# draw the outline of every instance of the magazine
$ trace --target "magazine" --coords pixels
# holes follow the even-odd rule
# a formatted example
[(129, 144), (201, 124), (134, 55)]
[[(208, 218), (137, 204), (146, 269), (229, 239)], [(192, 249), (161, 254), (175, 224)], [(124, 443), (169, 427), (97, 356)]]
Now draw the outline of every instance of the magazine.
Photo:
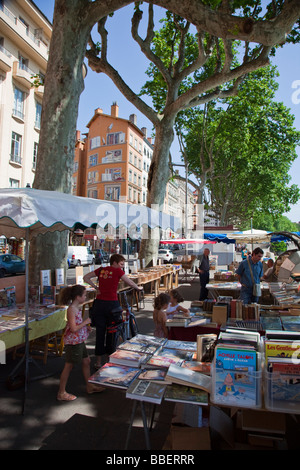
[(111, 363), (107, 363), (88, 379), (89, 382), (101, 385), (119, 388), (122, 389), (127, 389), (130, 384), (137, 376), (140, 372), (140, 369), (126, 366), (118, 365)]
[(131, 351), (139, 352), (145, 354), (154, 354), (158, 348), (158, 346), (152, 345), (146, 345), (142, 343), (138, 342), (135, 342), (131, 340), (127, 340), (122, 343), (118, 346), (118, 349), (125, 349)]
[(197, 344), (196, 342), (188, 341), (171, 340), (167, 340), (165, 344), (164, 343), (164, 348), (181, 350), (185, 351), (196, 352), (197, 350)]
[(167, 374), (167, 379), (174, 383), (190, 386), (201, 389), (209, 393), (210, 393), (211, 389), (211, 377), (207, 375), (191, 370), (187, 368), (180, 367), (176, 365), (170, 365)]
[(147, 380), (157, 383), (161, 383), (170, 384), (171, 382), (166, 379), (167, 369), (159, 368), (155, 369), (143, 369), (140, 374), (139, 373), (138, 379)]
[(150, 357), (149, 355), (123, 349), (117, 349), (116, 351), (109, 356), (109, 362), (122, 365), (126, 365), (132, 367), (140, 367), (140, 365), (146, 362)]
[(158, 356), (168, 358), (180, 359), (188, 361), (188, 360), (192, 360), (193, 358), (194, 353), (189, 351), (182, 350), (176, 349), (172, 349), (165, 347), (161, 347), (154, 355), (154, 356)]
[(182, 403), (196, 404), (203, 405), (208, 405), (208, 393), (202, 390), (191, 387), (186, 386), (177, 384), (173, 384), (167, 386), (164, 397), (165, 401), (172, 401)]
[(166, 385), (162, 384), (155, 383), (151, 381), (144, 380), (140, 380), (136, 379), (130, 385), (127, 390), (126, 394), (126, 398), (149, 402), (157, 404), (160, 404), (164, 395), (166, 389)]

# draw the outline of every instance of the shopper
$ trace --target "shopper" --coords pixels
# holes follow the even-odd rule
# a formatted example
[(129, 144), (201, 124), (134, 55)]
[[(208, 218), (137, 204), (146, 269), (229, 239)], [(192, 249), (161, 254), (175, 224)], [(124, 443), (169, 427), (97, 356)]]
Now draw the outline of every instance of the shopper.
[[(94, 271), (89, 273), (84, 276), (84, 281), (97, 290), (96, 298), (92, 310), (93, 324), (96, 328), (96, 342), (95, 349), (96, 361), (95, 368), (101, 367), (105, 358), (104, 355), (112, 353), (111, 342), (111, 335), (106, 334), (107, 328), (111, 323), (111, 312), (120, 306), (117, 293), (119, 280), (139, 291), (144, 289), (138, 286), (129, 278), (125, 275), (124, 268), (125, 258), (119, 254), (113, 254), (110, 258), (110, 266), (104, 267), (100, 267)], [(98, 278), (98, 286), (93, 282), (92, 278)]]
[(65, 353), (65, 365), (60, 378), (60, 384), (57, 396), (57, 400), (62, 401), (72, 401), (77, 398), (75, 395), (67, 393), (66, 388), (67, 382), (74, 365), (81, 363), (83, 374), (86, 384), (86, 389), (88, 393), (104, 391), (103, 387), (96, 386), (88, 382), (90, 375), (90, 360), (85, 343), (88, 337), (90, 328), (88, 325), (91, 323), (90, 317), (83, 321), (80, 306), (86, 301), (86, 288), (81, 285), (75, 285), (69, 286), (63, 289), (60, 295), (60, 304), (65, 305), (70, 304), (67, 311), (67, 323), (64, 335)]
[(197, 272), (199, 273), (200, 283), (200, 295), (199, 300), (202, 301), (208, 298), (208, 290), (206, 286), (209, 282), (209, 268), (210, 270), (209, 258), (210, 250), (207, 248), (205, 248), (203, 254), (204, 255), (200, 255), (199, 260), (199, 266), (196, 271)]
[(153, 319), (155, 327), (154, 332), (154, 336), (162, 338), (168, 338), (168, 330), (166, 324), (167, 317), (166, 310), (170, 301), (170, 296), (165, 293), (160, 293), (154, 300), (154, 304)]
[(189, 309), (183, 307), (183, 306), (179, 304), (184, 301), (184, 300), (180, 293), (177, 289), (173, 289), (169, 292), (170, 296), (170, 301), (166, 310), (167, 318), (168, 319), (169, 319), (173, 318), (176, 313), (181, 313), (188, 318), (189, 314)]
[(263, 275), (262, 279), (267, 282), (270, 282), (272, 278), (272, 276), (274, 269), (274, 260), (270, 258), (267, 262), (267, 268)]
[(251, 256), (244, 260), (240, 263), (236, 272), (238, 279), (241, 284), (241, 290), (240, 297), (244, 304), (257, 303), (259, 299), (259, 292), (255, 292), (255, 286), (260, 286), (260, 281), (263, 275), (263, 266), (261, 260), (263, 256), (263, 250), (257, 246), (253, 251)]

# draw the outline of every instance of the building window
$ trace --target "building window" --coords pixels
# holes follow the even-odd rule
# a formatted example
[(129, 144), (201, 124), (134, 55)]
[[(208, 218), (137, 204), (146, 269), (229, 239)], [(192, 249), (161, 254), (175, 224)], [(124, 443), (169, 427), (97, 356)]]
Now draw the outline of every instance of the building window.
[(129, 169), (129, 182), (132, 182), (132, 171), (133, 170)]
[(41, 125), (41, 119), (42, 109), (42, 105), (40, 103), (36, 102), (36, 108), (35, 123), (35, 127), (38, 129), (40, 129)]
[(19, 118), (20, 119), (24, 120), (24, 107), (25, 93), (19, 89), (15, 87), (14, 92), (14, 102), (13, 115)]
[(38, 148), (38, 143), (36, 142), (34, 142), (33, 159), (33, 165), (32, 167), (35, 171), (36, 167), (37, 160)]
[(111, 145), (123, 143), (125, 142), (125, 134), (122, 132), (116, 132), (118, 133), (113, 133), (107, 134), (107, 145)]
[(94, 154), (89, 156), (89, 167), (96, 166), (98, 163), (98, 153)]
[(113, 201), (113, 200), (117, 201), (120, 199), (121, 187), (119, 186), (105, 186), (105, 192), (104, 199), (107, 200)]
[(87, 197), (97, 199), (98, 195), (97, 197), (97, 189), (88, 189), (87, 193)]
[(91, 171), (89, 172), (88, 173), (88, 179), (87, 184), (92, 184), (98, 182), (98, 177), (99, 175), (97, 171)]
[(14, 188), (19, 188), (20, 184), (19, 180), (14, 179), (10, 178), (9, 179), (9, 187)]
[(11, 154), (10, 157), (11, 161), (17, 163), (21, 164), (21, 152), (22, 140), (22, 136), (14, 132), (12, 132), (11, 150)]
[(90, 139), (90, 150), (91, 150), (97, 147), (100, 147), (100, 136), (96, 136), (96, 137)]

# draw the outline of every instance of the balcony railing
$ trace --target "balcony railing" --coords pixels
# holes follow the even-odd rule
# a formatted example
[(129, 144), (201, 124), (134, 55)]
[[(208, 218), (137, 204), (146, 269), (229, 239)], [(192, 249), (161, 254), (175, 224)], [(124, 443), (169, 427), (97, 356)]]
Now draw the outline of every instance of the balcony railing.
[(13, 163), (20, 165), (22, 164), (22, 159), (20, 155), (10, 154), (10, 162)]

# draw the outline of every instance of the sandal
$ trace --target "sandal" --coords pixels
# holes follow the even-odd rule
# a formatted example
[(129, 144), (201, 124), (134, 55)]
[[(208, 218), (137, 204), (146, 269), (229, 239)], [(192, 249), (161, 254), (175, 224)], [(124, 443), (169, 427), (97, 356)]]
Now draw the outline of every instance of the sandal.
[(74, 395), (70, 394), (66, 392), (62, 393), (59, 393), (57, 396), (57, 400), (60, 401), (74, 401), (77, 397)]

